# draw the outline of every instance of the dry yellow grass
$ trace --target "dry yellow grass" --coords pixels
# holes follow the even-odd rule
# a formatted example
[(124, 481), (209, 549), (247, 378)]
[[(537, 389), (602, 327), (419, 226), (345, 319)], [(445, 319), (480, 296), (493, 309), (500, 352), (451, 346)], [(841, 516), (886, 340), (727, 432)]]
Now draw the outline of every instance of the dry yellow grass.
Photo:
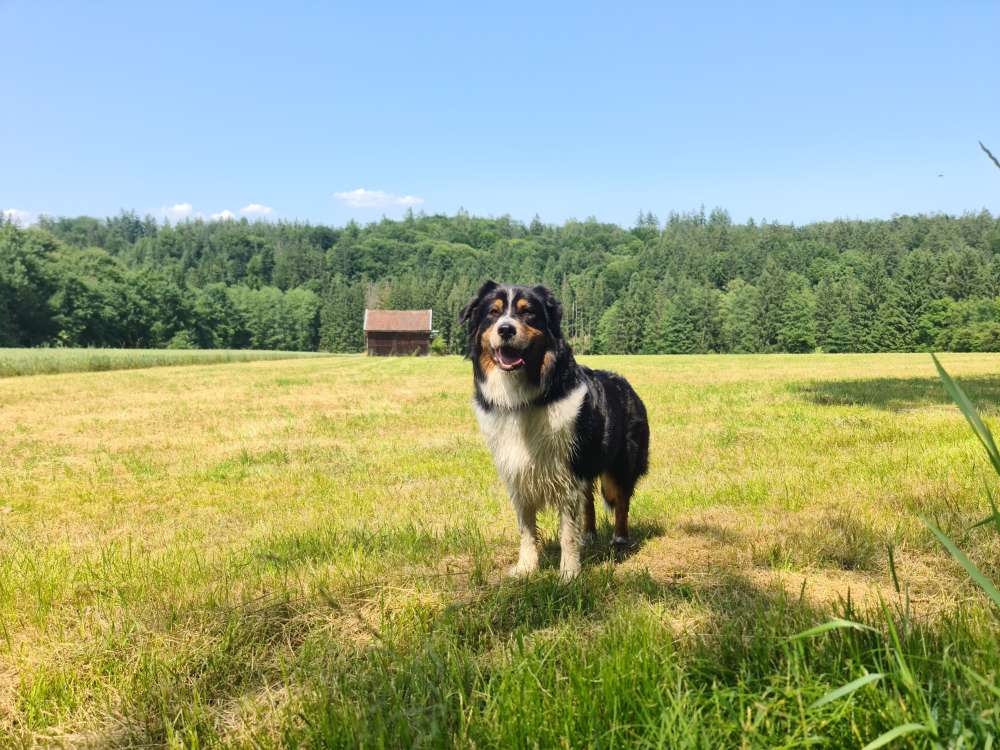
[[(255, 737), (281, 744), (280, 725), (308, 690), (304, 669), (328, 641), (364, 644), (388, 622), (427, 618), (498, 584), (500, 568), (517, 553), (512, 514), (470, 413), (470, 366), (459, 359), (337, 358), (26, 377), (0, 381), (0, 730), (11, 742), (183, 743), (200, 736), (236, 743)], [(927, 355), (760, 356), (584, 358), (588, 364), (625, 373), (647, 403), (652, 425), (651, 470), (632, 505), (639, 547), (619, 568), (661, 584), (730, 596), (722, 582), (737, 576), (751, 586), (784, 588), (819, 605), (890, 589), (885, 550), (892, 543), (917, 615), (932, 619), (977, 596), (916, 520), (917, 512), (933, 514), (953, 530), (985, 512), (979, 456), (960, 414), (948, 404)], [(1000, 356), (948, 355), (943, 362), (990, 414), (1000, 400)], [(678, 632), (695, 631), (711, 610), (696, 596), (671, 610)], [(591, 568), (609, 564), (602, 547), (592, 554)], [(974, 552), (994, 552), (978, 537), (969, 541)], [(554, 518), (542, 522), (552, 538)]]

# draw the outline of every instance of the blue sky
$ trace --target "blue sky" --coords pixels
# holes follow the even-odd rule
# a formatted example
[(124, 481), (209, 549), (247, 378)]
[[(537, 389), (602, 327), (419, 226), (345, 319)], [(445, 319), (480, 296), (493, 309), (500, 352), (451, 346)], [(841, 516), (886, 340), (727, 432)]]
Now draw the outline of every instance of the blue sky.
[(0, 210), (61, 215), (113, 215), (123, 208), (173, 217), (222, 214), (333, 223), (401, 215), (407, 209), (451, 213), (462, 207), (473, 213), (557, 222), (590, 216), (631, 225), (640, 209), (658, 214), (723, 206), (740, 222), (750, 217), (799, 222), (844, 217), (884, 217), (899, 213), (1000, 209), (1000, 174), (977, 148), (980, 138), (1000, 153), (1000, 3), (778, 3), (315, 3), (57, 2), (0, 0)]

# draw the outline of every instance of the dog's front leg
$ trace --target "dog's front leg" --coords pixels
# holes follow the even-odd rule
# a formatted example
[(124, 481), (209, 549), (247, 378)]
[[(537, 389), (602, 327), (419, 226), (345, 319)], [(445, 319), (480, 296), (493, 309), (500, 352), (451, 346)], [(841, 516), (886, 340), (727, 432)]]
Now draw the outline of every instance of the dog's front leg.
[(561, 509), (560, 518), (560, 545), (561, 549), (560, 570), (560, 575), (563, 580), (570, 580), (576, 577), (581, 569), (580, 551), (584, 513), (584, 493), (576, 493), (572, 499)]
[(538, 566), (537, 531), (537, 525), (536, 520), (537, 512), (535, 507), (526, 507), (519, 502), (515, 500), (514, 505), (517, 516), (520, 533), (520, 550), (517, 564), (508, 569), (508, 575), (515, 577), (525, 576), (537, 570)]

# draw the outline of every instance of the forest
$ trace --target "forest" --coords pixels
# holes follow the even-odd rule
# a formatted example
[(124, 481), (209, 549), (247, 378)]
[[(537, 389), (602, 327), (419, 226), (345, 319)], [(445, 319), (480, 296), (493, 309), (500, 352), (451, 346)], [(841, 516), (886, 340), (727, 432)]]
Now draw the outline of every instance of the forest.
[(591, 219), (554, 225), (500, 218), (411, 214), (402, 219), (336, 227), (298, 223), (237, 220), (164, 223), (126, 211), (108, 219), (44, 217), (28, 228), (0, 221), (0, 346), (277, 349), (355, 352), (363, 349), (362, 319), (364, 307), (433, 308), (436, 352), (464, 353), (467, 338), (457, 323), (458, 312), (484, 279), (547, 285), (559, 295), (564, 307), (564, 331), (579, 353), (1000, 351), (1000, 221), (986, 211), (961, 215), (898, 216), (884, 220), (838, 220), (798, 226), (771, 222), (734, 223), (725, 210), (671, 214), (664, 222), (644, 211), (630, 228)]

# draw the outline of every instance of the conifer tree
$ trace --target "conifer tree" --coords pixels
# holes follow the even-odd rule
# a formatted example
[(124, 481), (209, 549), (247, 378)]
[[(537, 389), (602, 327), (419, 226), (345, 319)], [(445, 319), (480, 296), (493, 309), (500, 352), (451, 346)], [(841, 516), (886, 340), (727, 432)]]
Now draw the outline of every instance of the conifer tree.
[(782, 351), (797, 353), (812, 352), (816, 347), (815, 299), (805, 279), (794, 274), (796, 278), (792, 288), (786, 296), (781, 308), (781, 327), (778, 334), (778, 345)]
[(779, 333), (782, 323), (782, 308), (788, 287), (786, 274), (778, 265), (774, 256), (769, 255), (764, 268), (757, 281), (757, 287), (760, 293), (758, 299), (758, 308), (756, 318), (765, 352), (779, 348)]
[(738, 277), (729, 283), (721, 301), (721, 328), (722, 350), (737, 353), (754, 353), (762, 350), (762, 343), (759, 330), (756, 324), (756, 317), (760, 303), (758, 290), (754, 286)]
[(689, 354), (697, 351), (696, 338), (696, 329), (691, 314), (690, 308), (686, 307), (682, 299), (670, 300), (666, 308), (662, 323), (660, 351), (667, 354)]
[(342, 279), (336, 279), (332, 283), (323, 301), (320, 313), (319, 348), (323, 351), (338, 352), (360, 352), (364, 346), (364, 339), (362, 323), (365, 305), (365, 296), (361, 285), (348, 283)]
[(824, 346), (825, 351), (833, 353), (842, 353), (854, 351), (854, 332), (849, 312), (846, 307), (841, 307), (834, 316), (827, 334)]
[(654, 295), (651, 280), (642, 276), (635, 276), (630, 284), (622, 300), (617, 322), (616, 347), (611, 353), (634, 354), (642, 352), (645, 333)]
[(625, 337), (622, 330), (621, 321), (621, 301), (616, 301), (602, 315), (597, 325), (595, 340), (595, 353), (605, 354), (620, 353), (625, 345)]
[(902, 290), (895, 284), (889, 284), (885, 299), (879, 306), (876, 313), (872, 337), (874, 348), (878, 351), (905, 351), (911, 348), (911, 324), (907, 317)]

